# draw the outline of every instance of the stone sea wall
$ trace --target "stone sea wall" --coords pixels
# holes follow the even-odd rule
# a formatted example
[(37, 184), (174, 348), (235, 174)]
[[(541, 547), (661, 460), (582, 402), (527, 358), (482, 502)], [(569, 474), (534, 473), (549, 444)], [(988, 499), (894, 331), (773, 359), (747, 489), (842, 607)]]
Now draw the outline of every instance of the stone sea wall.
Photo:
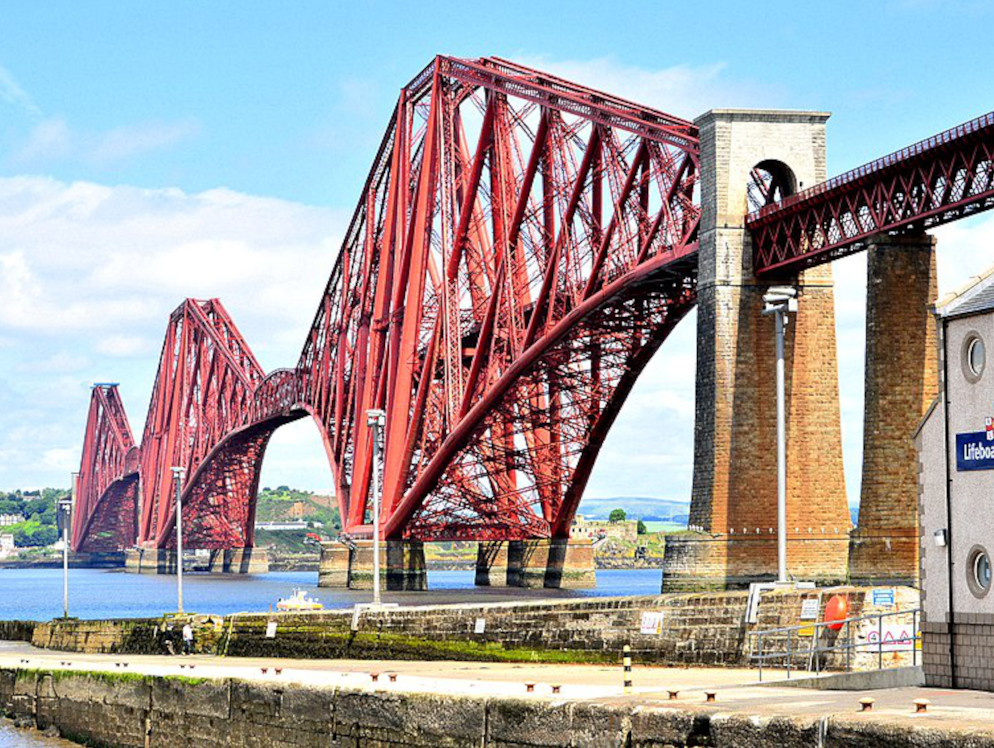
[[(353, 625), (352, 610), (305, 613), (238, 614), (225, 617), (193, 616), (197, 651), (226, 655), (271, 657), (562, 662), (617, 662), (623, 647), (629, 645), (636, 663), (659, 664), (743, 665), (749, 662), (757, 631), (799, 625), (804, 599), (817, 598), (819, 621), (832, 594), (846, 596), (851, 616), (882, 611), (872, 605), (869, 588), (840, 588), (829, 593), (809, 590), (764, 593), (755, 624), (746, 622), (747, 592), (677, 594), (616, 598), (591, 598), (556, 601), (420, 606), (362, 613)], [(166, 652), (161, 620), (55, 621), (36, 625), (31, 641), (37, 646), (66, 651), (145, 654)], [(858, 625), (851, 631), (823, 632), (822, 644), (848, 637), (855, 643), (866, 640), (866, 626)], [(793, 635), (794, 666), (807, 665), (812, 638)], [(917, 608), (917, 591), (896, 587), (893, 610)], [(877, 665), (877, 657), (864, 649), (853, 651), (852, 663), (856, 669)], [(885, 652), (886, 665), (911, 664), (911, 653)], [(845, 665), (845, 655), (823, 656), (820, 667), (837, 670)], [(785, 636), (765, 639), (763, 651), (786, 650)]]
[(776, 745), (780, 748), (847, 745), (944, 748), (994, 745), (991, 735), (965, 729), (953, 731), (844, 716), (821, 719), (809, 716), (764, 718), (689, 708), (679, 709), (627, 702), (609, 704), (500, 697), (464, 696), (277, 685), (226, 679), (213, 680), (79, 672), (74, 673), (0, 669), (0, 711), (21, 720), (33, 720), (41, 730), (55, 725), (65, 737), (90, 745), (133, 748), (185, 745), (213, 746), (345, 746), (372, 745), (388, 748), (483, 746), (628, 746), (635, 748), (702, 745), (743, 748)]

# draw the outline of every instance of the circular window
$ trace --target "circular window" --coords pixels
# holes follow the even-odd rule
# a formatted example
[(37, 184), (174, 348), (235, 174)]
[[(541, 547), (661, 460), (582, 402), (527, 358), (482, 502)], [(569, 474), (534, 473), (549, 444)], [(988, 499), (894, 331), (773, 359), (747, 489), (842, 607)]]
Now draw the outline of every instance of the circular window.
[(972, 593), (977, 597), (983, 598), (990, 591), (992, 574), (991, 561), (985, 548), (978, 546), (973, 546), (968, 557), (967, 576), (968, 585)]
[(978, 334), (971, 332), (965, 337), (962, 355), (962, 359), (964, 374), (969, 382), (975, 382), (979, 380), (985, 368), (986, 360), (986, 351), (984, 342)]

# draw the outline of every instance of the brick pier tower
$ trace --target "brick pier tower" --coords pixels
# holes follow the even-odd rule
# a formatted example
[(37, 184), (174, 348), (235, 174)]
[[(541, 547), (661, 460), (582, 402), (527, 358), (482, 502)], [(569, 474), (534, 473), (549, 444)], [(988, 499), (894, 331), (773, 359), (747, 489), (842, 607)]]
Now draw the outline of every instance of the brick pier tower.
[(851, 538), (849, 569), (851, 580), (858, 584), (903, 584), (918, 586), (919, 556), (918, 461), (911, 434), (937, 394), (937, 354), (935, 325), (929, 307), (936, 300), (937, 286), (934, 237), (924, 234), (896, 236), (878, 236), (870, 243), (867, 271), (866, 344), (863, 463), (859, 523)]
[[(758, 281), (753, 275), (751, 241), (744, 226), (748, 185), (755, 166), (775, 174), (783, 193), (789, 193), (825, 180), (825, 113), (739, 110), (713, 110), (697, 119), (701, 140), (701, 201), (703, 212), (699, 235), (698, 330), (694, 476), (690, 524), (701, 531), (667, 537), (662, 590), (739, 587), (749, 582), (775, 578), (777, 563), (775, 368), (775, 344), (772, 318), (761, 316), (762, 296), (771, 283)], [(825, 582), (845, 580), (850, 524), (843, 475), (832, 274), (828, 264), (776, 282), (797, 284), (800, 308), (787, 327), (787, 486), (788, 572), (795, 578)]]

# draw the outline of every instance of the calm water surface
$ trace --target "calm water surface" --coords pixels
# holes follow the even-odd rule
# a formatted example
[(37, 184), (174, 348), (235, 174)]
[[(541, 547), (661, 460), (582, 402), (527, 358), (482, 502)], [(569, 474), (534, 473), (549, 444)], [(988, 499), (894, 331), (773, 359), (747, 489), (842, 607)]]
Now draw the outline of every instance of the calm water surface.
[[(274, 572), (259, 576), (184, 574), (184, 607), (187, 611), (221, 614), (251, 611), (264, 612), (298, 586), (321, 600), (327, 608), (349, 607), (370, 598), (369, 592), (317, 588), (317, 572)], [(489, 602), (529, 599), (658, 594), (662, 571), (647, 569), (634, 570), (601, 570), (597, 572), (597, 589), (581, 591), (531, 590), (474, 587), (474, 571), (429, 571), (429, 591), (425, 593), (384, 593), (385, 601), (410, 605), (436, 603)], [(176, 577), (128, 574), (120, 570), (72, 569), (70, 573), (70, 615), (81, 618), (154, 617), (176, 609)], [(62, 615), (62, 571), (58, 569), (0, 569), (0, 620), (46, 620)]]

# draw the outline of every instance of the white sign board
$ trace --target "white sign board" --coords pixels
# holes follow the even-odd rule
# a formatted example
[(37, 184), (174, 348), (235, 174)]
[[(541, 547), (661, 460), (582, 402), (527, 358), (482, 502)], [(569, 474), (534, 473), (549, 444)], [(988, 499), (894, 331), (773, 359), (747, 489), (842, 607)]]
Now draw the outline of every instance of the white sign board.
[(820, 600), (817, 598), (807, 598), (802, 601), (801, 607), (800, 620), (817, 620), (820, 606)]
[(474, 633), (479, 634), (484, 633), (485, 629), (485, 618), (475, 618)]
[(277, 624), (274, 620), (267, 623), (266, 638), (276, 638)]
[(662, 634), (664, 615), (663, 611), (645, 611), (641, 613), (640, 630), (640, 634), (653, 635), (658, 635)]
[(906, 624), (888, 624), (881, 627), (873, 627), (866, 631), (866, 641), (871, 646), (873, 651), (881, 650), (885, 651), (909, 651), (915, 644), (914, 628), (910, 622)]

